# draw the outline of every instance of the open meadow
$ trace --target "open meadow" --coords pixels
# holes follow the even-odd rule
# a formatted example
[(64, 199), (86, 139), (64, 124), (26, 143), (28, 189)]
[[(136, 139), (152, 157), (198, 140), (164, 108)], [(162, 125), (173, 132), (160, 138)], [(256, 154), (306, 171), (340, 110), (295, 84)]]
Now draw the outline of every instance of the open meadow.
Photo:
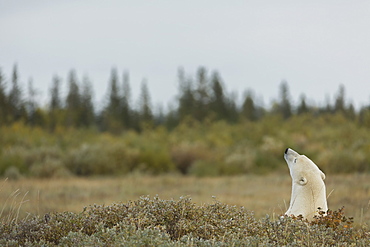
[[(171, 131), (162, 126), (148, 127), (139, 132), (128, 130), (117, 135), (92, 129), (58, 128), (51, 132), (41, 128), (25, 126), (22, 122), (0, 127), (0, 246), (77, 246), (304, 246), (370, 246), (370, 136), (369, 127), (338, 114), (315, 115), (303, 114), (285, 120), (275, 115), (267, 116), (258, 121), (243, 121), (234, 125), (223, 121), (210, 122), (184, 121)], [(329, 209), (333, 210), (309, 223), (296, 218), (281, 218), (288, 207), (291, 194), (291, 179), (288, 167), (283, 157), (284, 151), (288, 146), (311, 158), (325, 174)]]
[[(172, 199), (177, 200), (183, 196), (190, 197), (195, 204), (200, 205), (212, 203), (216, 200), (229, 205), (242, 206), (254, 212), (256, 218), (262, 218), (267, 214), (274, 218), (284, 213), (289, 205), (291, 186), (291, 179), (287, 171), (286, 173), (277, 173), (266, 175), (254, 175), (211, 177), (202, 177), (171, 175), (150, 176), (136, 174), (120, 177), (44, 179), (37, 179), (3, 180), (0, 189), (0, 205), (3, 221), (12, 214), (12, 218), (19, 213), (19, 220), (28, 214), (41, 215), (50, 212), (63, 212), (68, 211), (77, 213), (82, 211), (87, 206), (95, 204), (101, 205), (138, 200), (142, 196), (148, 195), (152, 198), (157, 195), (162, 199)], [(370, 174), (363, 174), (332, 175), (328, 174), (326, 180), (329, 209), (336, 210), (343, 206), (345, 207), (345, 215), (354, 217), (355, 225), (366, 223), (370, 226)]]

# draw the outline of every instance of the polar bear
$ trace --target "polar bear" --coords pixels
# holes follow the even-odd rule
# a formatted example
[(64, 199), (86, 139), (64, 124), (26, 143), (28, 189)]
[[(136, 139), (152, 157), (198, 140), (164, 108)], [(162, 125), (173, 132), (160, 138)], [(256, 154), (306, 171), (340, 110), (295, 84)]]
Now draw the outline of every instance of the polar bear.
[(284, 154), (284, 158), (287, 162), (292, 180), (292, 188), (290, 204), (289, 208), (285, 214), (289, 216), (294, 215), (296, 216), (301, 215), (306, 219), (310, 220), (320, 211), (327, 211), (326, 189), (324, 181), (325, 175), (314, 162), (304, 155), (301, 155), (289, 148), (287, 148)]

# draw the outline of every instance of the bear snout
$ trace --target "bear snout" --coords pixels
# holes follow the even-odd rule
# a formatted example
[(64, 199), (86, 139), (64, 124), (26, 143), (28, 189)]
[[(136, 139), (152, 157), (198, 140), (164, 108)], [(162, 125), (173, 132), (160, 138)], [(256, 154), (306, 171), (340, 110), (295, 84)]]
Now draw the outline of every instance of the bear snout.
[(298, 157), (299, 155), (297, 152), (290, 148), (287, 148), (284, 153), (284, 156), (289, 156)]

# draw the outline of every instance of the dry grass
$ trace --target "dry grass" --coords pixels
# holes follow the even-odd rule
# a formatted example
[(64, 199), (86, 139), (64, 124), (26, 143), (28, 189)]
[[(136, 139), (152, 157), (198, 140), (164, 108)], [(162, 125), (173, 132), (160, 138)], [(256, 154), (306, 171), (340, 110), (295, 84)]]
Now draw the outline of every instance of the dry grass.
[[(103, 204), (108, 205), (114, 202), (126, 202), (130, 200), (136, 200), (143, 195), (158, 196), (163, 199), (177, 199), (182, 196), (189, 196), (196, 204), (211, 203), (214, 199), (230, 205), (243, 206), (250, 210), (254, 211), (257, 218), (262, 217), (268, 214), (275, 217), (284, 213), (289, 203), (291, 186), (290, 176), (286, 174), (273, 174), (264, 176), (250, 175), (231, 177), (201, 178), (175, 175), (151, 176), (134, 175), (118, 178), (80, 178), (58, 179), (32, 179), (8, 180), (0, 188), (0, 209), (4, 210), (1, 216), (3, 220), (12, 213), (12, 219), (25, 216), (29, 213), (41, 215), (53, 211), (62, 212), (66, 211), (81, 212), (85, 206), (93, 204)], [(327, 192), (330, 196), (328, 200), (329, 208), (335, 210), (344, 205), (346, 216), (355, 216), (355, 224), (365, 223), (370, 225), (370, 174), (362, 175), (353, 174), (351, 175), (336, 175), (326, 176)], [(16, 191), (17, 197), (11, 195)]]

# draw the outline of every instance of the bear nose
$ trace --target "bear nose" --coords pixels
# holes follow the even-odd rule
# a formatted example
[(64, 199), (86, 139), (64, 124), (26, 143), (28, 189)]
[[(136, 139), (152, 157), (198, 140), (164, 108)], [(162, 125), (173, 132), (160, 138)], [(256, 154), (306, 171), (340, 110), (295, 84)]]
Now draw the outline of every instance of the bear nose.
[(289, 149), (288, 147), (285, 151), (285, 153), (286, 155)]

